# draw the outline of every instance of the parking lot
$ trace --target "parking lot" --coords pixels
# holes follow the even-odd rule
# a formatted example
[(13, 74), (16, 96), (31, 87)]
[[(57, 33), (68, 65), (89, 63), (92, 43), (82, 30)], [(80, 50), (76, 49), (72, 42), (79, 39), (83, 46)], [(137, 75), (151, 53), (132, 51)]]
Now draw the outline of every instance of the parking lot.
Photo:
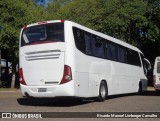
[[(50, 98), (40, 99), (30, 98), (26, 98), (22, 97), (20, 92), (19, 90), (15, 91), (0, 91), (0, 112), (36, 112), (34, 113), (43, 112), (67, 112), (117, 112), (160, 112), (160, 100), (159, 95), (158, 97), (153, 89), (149, 89), (144, 95), (130, 94), (122, 95), (110, 96), (106, 101), (102, 102), (97, 102), (92, 99), (83, 99), (83, 100), (72, 98), (54, 98), (56, 99)], [(92, 118), (83, 118), (87, 120), (93, 119), (91, 120), (105, 120), (104, 118), (100, 118), (100, 119), (94, 117)], [(157, 118), (149, 118), (151, 119), (146, 118), (142, 118), (137, 120), (160, 120)], [(110, 118), (110, 120), (122, 120), (122, 118)], [(131, 119), (126, 118), (125, 120), (135, 120), (135, 118), (129, 118)], [(80, 120), (81, 117), (77, 117), (79, 118), (74, 118), (74, 120)], [(56, 119), (52, 117), (49, 118), (51, 119), (44, 119), (47, 120)], [(64, 120), (69, 120), (68, 118)]]

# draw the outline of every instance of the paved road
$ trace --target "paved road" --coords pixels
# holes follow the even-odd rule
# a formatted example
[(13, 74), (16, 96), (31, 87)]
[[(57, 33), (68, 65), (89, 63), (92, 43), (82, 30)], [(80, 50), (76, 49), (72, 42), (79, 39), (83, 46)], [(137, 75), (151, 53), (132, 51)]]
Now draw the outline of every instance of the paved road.
[[(160, 112), (160, 97), (155, 94), (154, 90), (150, 90), (144, 95), (138, 96), (140, 95), (134, 94), (125, 95), (111, 96), (105, 101), (103, 102), (94, 102), (96, 101), (90, 99), (86, 99), (82, 101), (78, 99), (68, 99), (64, 98), (56, 99), (44, 99), (24, 98), (22, 97), (20, 91), (6, 92), (0, 92), (0, 112)], [(151, 119), (153, 118), (147, 119), (148, 118), (142, 119), (136, 119), (134, 118), (130, 119), (124, 118), (126, 119), (118, 118), (112, 118), (108, 119), (107, 117), (107, 120), (115, 121), (124, 120), (128, 121), (133, 120), (133, 121), (137, 120), (141, 121), (146, 120), (144, 121), (158, 120), (156, 121), (160, 120), (160, 118), (158, 119), (157, 118)], [(90, 118), (86, 119), (86, 118), (82, 120), (93, 120), (91, 121), (100, 120), (106, 120), (106, 118), (99, 118), (101, 119), (95, 118)], [(79, 121), (82, 119), (78, 118), (73, 118), (71, 119), (66, 119), (64, 120), (67, 121)], [(53, 120), (53, 118), (49, 118), (51, 119), (41, 119), (44, 120)], [(60, 121), (65, 119), (59, 119), (58, 119)], [(16, 119), (10, 119), (13, 120), (18, 120)]]

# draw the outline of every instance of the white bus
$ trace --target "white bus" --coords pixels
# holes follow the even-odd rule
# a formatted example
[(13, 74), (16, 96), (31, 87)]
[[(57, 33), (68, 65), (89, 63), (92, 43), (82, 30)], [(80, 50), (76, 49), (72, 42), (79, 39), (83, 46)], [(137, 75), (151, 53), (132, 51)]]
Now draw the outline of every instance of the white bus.
[(153, 82), (155, 90), (156, 90), (157, 94), (160, 94), (160, 56), (158, 57), (156, 57), (155, 60), (153, 72), (153, 81), (155, 82)]
[(40, 22), (28, 25), (23, 28), (20, 34), (20, 83), (21, 91), (23, 96), (40, 97), (59, 97), (63, 96), (72, 97), (96, 97), (100, 101), (104, 101), (108, 95), (124, 94), (126, 93), (141, 92), (146, 90), (147, 84), (146, 71), (144, 61), (144, 57), (141, 51), (137, 48), (124, 42), (104, 34), (100, 33), (78, 24), (70, 21), (58, 20), (50, 21)]

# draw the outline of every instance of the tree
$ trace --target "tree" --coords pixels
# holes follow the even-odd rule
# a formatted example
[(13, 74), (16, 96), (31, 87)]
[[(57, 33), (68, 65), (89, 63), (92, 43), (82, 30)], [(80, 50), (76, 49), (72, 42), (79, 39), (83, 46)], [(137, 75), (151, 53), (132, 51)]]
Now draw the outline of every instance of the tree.
[[(160, 4), (159, 0), (62, 0), (60, 1), (56, 0), (52, 0), (50, 3), (47, 8), (48, 16), (49, 19), (64, 19), (74, 21), (88, 27), (101, 32), (122, 40), (135, 46), (136, 46), (142, 50), (149, 59), (153, 61), (155, 57), (158, 53), (159, 52), (160, 54), (160, 49), (158, 51), (158, 47), (157, 44), (159, 44), (159, 48), (160, 48), (160, 44), (159, 39), (160, 41), (160, 22), (159, 24), (160, 16)], [(157, 54), (153, 54), (153, 51), (149, 51), (150, 45), (152, 45), (152, 48), (155, 48), (154, 51)]]
[[(48, 10), (50, 13), (48, 14), (54, 14), (53, 18), (64, 19), (68, 19), (74, 21), (91, 28), (104, 33), (135, 45), (138, 45), (140, 37), (140, 35), (139, 31), (143, 29), (146, 25), (147, 26), (148, 22), (145, 16), (144, 15), (146, 11), (147, 4), (142, 0), (134, 0), (130, 1), (126, 0), (72, 0), (63, 5), (62, 5), (56, 1), (50, 4)], [(49, 11), (53, 10), (53, 12)], [(53, 9), (56, 8), (56, 10)]]
[[(8, 56), (10, 60), (12, 63), (12, 69), (13, 75), (15, 75), (16, 69), (16, 65), (18, 62), (18, 56), (19, 40), (19, 36), (20, 30), (23, 26), (28, 24), (31, 23), (43, 20), (45, 17), (45, 12), (43, 8), (44, 7), (39, 6), (36, 4), (31, 0), (11, 0), (3, 1), (4, 0), (0, 1), (0, 25), (4, 26), (3, 27), (3, 31), (1, 31), (0, 38), (0, 48), (3, 49), (7, 49), (8, 51)], [(12, 79), (12, 87), (14, 87), (14, 85), (15, 79)]]
[(159, 56), (160, 52), (160, 22), (159, 24), (160, 18), (160, 1), (158, 0), (145, 0), (145, 1), (147, 4), (146, 14), (144, 16), (146, 17), (148, 21), (148, 25), (145, 28), (146, 33), (147, 31), (147, 35), (146, 39), (142, 45), (141, 48), (145, 55), (151, 62), (153, 65), (154, 63), (156, 55), (157, 56)]

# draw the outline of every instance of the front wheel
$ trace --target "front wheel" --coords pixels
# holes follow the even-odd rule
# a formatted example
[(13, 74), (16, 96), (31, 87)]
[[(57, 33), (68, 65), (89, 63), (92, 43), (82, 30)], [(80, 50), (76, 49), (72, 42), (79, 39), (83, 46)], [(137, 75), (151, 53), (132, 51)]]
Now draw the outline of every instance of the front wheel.
[(97, 98), (98, 101), (103, 102), (106, 98), (108, 94), (108, 89), (106, 84), (103, 80), (100, 84), (99, 91), (99, 96)]

